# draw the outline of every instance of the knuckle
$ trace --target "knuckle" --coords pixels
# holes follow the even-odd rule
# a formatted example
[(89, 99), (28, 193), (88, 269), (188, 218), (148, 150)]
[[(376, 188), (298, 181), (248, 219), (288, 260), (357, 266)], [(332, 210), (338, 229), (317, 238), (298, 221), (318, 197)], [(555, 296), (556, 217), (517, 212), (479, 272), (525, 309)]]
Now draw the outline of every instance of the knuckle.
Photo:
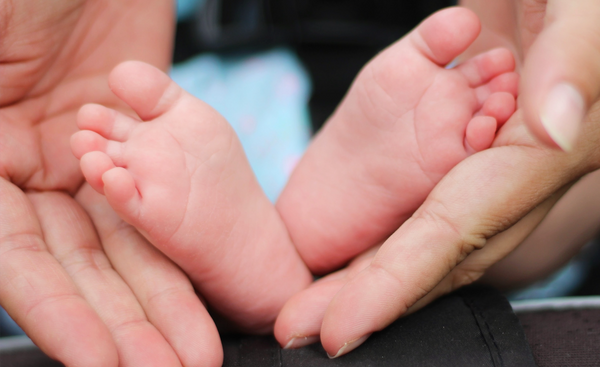
[[(434, 198), (430, 198), (428, 204), (418, 213), (418, 218), (425, 221), (427, 226), (433, 228), (440, 233), (446, 234), (450, 242), (459, 245), (460, 256), (459, 260), (463, 259), (474, 250), (483, 248), (487, 240), (481, 231), (475, 231), (473, 226), (462, 220), (463, 219), (459, 212), (450, 207), (441, 200)], [(483, 227), (489, 227), (495, 220), (491, 220), (489, 225)]]
[(63, 256), (57, 258), (62, 267), (73, 277), (80, 273), (90, 269), (102, 271), (109, 269), (113, 269), (102, 249), (92, 244), (93, 245), (82, 245), (70, 251)]
[(6, 254), (13, 251), (17, 251), (40, 252), (45, 251), (45, 244), (43, 239), (39, 233), (31, 232), (24, 232), (22, 233), (16, 233), (4, 236), (0, 240), (0, 258), (6, 258)]

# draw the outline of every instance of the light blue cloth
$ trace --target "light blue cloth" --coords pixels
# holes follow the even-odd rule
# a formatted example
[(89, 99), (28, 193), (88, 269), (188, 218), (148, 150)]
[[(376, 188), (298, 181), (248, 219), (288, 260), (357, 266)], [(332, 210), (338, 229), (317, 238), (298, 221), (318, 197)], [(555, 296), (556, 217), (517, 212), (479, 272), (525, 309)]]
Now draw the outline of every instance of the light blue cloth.
[(561, 297), (569, 296), (583, 281), (589, 272), (589, 264), (577, 260), (573, 260), (560, 270), (546, 278), (524, 289), (511, 292), (506, 296), (510, 300), (518, 300), (539, 299)]
[(189, 19), (193, 17), (196, 12), (201, 8), (205, 1), (206, 0), (176, 0), (177, 6), (177, 19), (180, 21)]
[(2, 308), (0, 308), (0, 336), (24, 335), (24, 333)]
[(238, 134), (252, 168), (269, 199), (275, 201), (285, 184), (293, 168), (306, 149), (310, 138), (310, 121), (308, 107), (310, 92), (310, 81), (300, 62), (292, 51), (281, 48), (270, 51), (245, 57), (225, 58), (212, 54), (201, 55), (181, 64), (175, 65), (171, 72), (171, 76), (176, 83), (193, 95), (209, 104), (223, 115)]
[(512, 301), (534, 299), (538, 299), (564, 297), (573, 294), (585, 280), (590, 273), (593, 267), (598, 265), (600, 257), (600, 244), (596, 239), (589, 243), (572, 259), (563, 267), (547, 277), (523, 289), (513, 291), (507, 294), (507, 298)]

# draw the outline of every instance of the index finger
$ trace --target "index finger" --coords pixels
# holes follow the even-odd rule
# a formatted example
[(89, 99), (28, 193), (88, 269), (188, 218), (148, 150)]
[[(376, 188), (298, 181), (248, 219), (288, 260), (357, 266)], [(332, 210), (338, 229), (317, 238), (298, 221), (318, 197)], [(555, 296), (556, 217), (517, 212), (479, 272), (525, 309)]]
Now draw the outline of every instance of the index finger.
[(569, 157), (553, 153), (550, 149), (522, 146), (509, 146), (491, 149), (474, 155), (456, 166), (437, 186), (420, 209), (391, 236), (380, 249), (370, 266), (360, 273), (339, 292), (330, 305), (325, 316), (321, 330), (321, 340), (326, 351), (333, 356), (345, 354), (362, 343), (370, 333), (381, 330), (407, 311), (410, 306), (430, 292), (457, 265), (471, 252), (484, 246), (487, 239), (508, 228), (544, 200), (576, 177), (575, 169), (569, 167)]

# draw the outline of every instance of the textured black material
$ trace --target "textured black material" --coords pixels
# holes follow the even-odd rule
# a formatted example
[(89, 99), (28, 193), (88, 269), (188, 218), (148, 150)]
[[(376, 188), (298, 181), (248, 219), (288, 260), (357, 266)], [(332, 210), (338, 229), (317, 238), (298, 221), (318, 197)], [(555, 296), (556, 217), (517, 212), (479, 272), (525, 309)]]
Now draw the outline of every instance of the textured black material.
[(473, 366), (536, 366), (522, 329), (509, 304), (504, 297), (494, 290), (478, 288), (469, 288), (444, 298), (415, 314), (399, 320), (382, 332), (373, 334), (362, 346), (351, 353), (338, 359), (330, 360), (319, 344), (296, 350), (280, 350), (273, 338), (247, 337), (235, 338), (231, 337), (224, 340), (226, 367), (324, 367), (333, 366), (364, 367), (375, 366), (379, 367), (396, 366)]
[(60, 367), (64, 365), (51, 359), (42, 352), (42, 351), (37, 348), (29, 348), (25, 349), (19, 349), (11, 351), (0, 351), (0, 367)]
[(583, 309), (579, 310), (559, 311), (543, 311), (520, 313), (519, 317), (530, 344), (536, 363), (541, 367), (575, 366), (579, 367), (600, 366), (600, 309)]
[[(319, 344), (296, 350), (282, 350), (272, 337), (233, 336), (224, 338), (223, 343), (226, 367), (314, 367), (345, 366), (349, 367), (428, 366), (460, 367), (515, 366), (523, 367), (536, 366), (519, 322), (505, 298), (496, 291), (485, 288), (467, 288), (437, 301), (419, 312), (399, 320), (383, 331), (372, 335), (361, 347), (338, 359), (330, 360)], [(53, 367), (61, 365), (45, 357), (35, 346), (12, 350), (0, 349), (0, 367)]]
[(385, 46), (396, 40), (397, 36), (416, 26), (419, 22), (434, 11), (455, 4), (454, 0), (257, 0), (205, 0), (204, 4), (190, 24), (189, 33), (190, 42), (185, 47), (194, 51), (237, 51), (241, 48), (256, 47), (266, 47), (284, 43), (293, 45), (300, 44), (309, 44)]
[(271, 47), (283, 45), (294, 48), (310, 74), (314, 86), (310, 104), (311, 117), (314, 132), (318, 130), (332, 113), (341, 100), (359, 71), (373, 56), (409, 31), (430, 14), (444, 7), (455, 5), (456, 0), (248, 0), (206, 0), (207, 8), (194, 19), (178, 24), (174, 53), (174, 61), (179, 62), (205, 51), (217, 51), (222, 55), (255, 52)]

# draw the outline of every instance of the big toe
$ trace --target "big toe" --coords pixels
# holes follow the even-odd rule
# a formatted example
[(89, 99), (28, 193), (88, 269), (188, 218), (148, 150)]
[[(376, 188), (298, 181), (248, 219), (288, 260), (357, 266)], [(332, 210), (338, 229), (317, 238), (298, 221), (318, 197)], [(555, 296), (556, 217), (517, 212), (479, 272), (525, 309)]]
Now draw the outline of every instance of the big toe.
[(465, 8), (458, 7), (454, 7), (439, 11), (435, 13), (422, 22), (411, 34), (411, 38), (418, 49), (430, 59), (440, 65), (446, 65), (469, 47), (477, 37), (481, 29), (481, 25), (477, 16), (471, 11)]
[(138, 61), (126, 61), (115, 67), (109, 76), (109, 85), (112, 91), (135, 111), (141, 119), (146, 120), (152, 119), (166, 112), (175, 102), (181, 94), (181, 89), (163, 72), (154, 66)]

